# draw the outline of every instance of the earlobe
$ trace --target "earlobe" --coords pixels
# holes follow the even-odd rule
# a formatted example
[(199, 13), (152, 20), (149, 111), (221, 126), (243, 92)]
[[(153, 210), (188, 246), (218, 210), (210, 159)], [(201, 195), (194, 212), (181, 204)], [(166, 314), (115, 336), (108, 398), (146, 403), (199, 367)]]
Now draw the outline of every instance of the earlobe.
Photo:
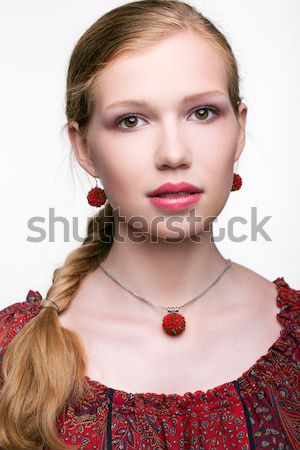
[(98, 176), (96, 170), (95, 166), (91, 157), (91, 152), (89, 147), (80, 130), (77, 121), (71, 121), (68, 125), (68, 133), (69, 137), (76, 159), (80, 166), (92, 176), (96, 178)]

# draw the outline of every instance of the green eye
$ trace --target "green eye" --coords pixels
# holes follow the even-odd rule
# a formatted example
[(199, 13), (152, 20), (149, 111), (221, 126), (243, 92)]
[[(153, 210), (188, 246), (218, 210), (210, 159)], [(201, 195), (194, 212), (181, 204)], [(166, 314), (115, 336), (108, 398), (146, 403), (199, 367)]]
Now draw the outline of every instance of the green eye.
[(198, 115), (200, 119), (204, 119), (202, 118), (206, 119), (208, 115), (208, 109), (202, 108), (203, 109), (199, 109), (195, 111), (196, 116), (199, 111), (200, 113)]
[(195, 114), (200, 121), (203, 121), (207, 119), (209, 114), (209, 113), (213, 113), (214, 116), (215, 114), (216, 116), (217, 112), (214, 108), (206, 107), (202, 107), (197, 109), (191, 114), (195, 113)]
[[(137, 128), (138, 121), (143, 119), (137, 115), (132, 113), (117, 119), (117, 127), (124, 131), (135, 131), (138, 127)], [(197, 121), (210, 122), (209, 113), (212, 113), (213, 116), (218, 115), (218, 109), (214, 107), (208, 106), (198, 106), (198, 108), (194, 110), (191, 114), (195, 114)], [(125, 126), (120, 126), (123, 122)]]
[(135, 126), (133, 125), (136, 125), (138, 119), (137, 117), (132, 115), (133, 116), (128, 116), (123, 119), (124, 123), (130, 127), (131, 128)]
[[(131, 114), (120, 118), (117, 122), (117, 125), (120, 126), (120, 128), (126, 131), (126, 129), (132, 129), (136, 128), (137, 123), (140, 118), (137, 116), (133, 114)], [(126, 126), (125, 127), (121, 127), (120, 125), (123, 121)]]

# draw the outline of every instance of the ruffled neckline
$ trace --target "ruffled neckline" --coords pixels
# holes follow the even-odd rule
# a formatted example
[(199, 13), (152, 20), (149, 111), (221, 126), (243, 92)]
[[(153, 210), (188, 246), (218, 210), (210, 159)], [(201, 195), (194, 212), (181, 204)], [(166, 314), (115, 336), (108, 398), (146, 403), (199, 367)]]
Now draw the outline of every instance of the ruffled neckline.
[[(228, 397), (237, 398), (237, 393), (234, 384), (238, 384), (241, 390), (251, 391), (255, 386), (255, 381), (260, 373), (264, 372), (264, 366), (266, 362), (270, 365), (270, 361), (276, 357), (276, 351), (280, 351), (281, 355), (289, 351), (290, 342), (288, 338), (293, 326), (293, 306), (295, 306), (292, 300), (295, 296), (300, 296), (300, 291), (292, 289), (283, 277), (277, 277), (273, 282), (277, 289), (276, 304), (280, 311), (276, 315), (278, 321), (282, 326), (279, 337), (273, 343), (265, 354), (261, 356), (245, 371), (236, 379), (228, 381), (204, 391), (200, 389), (192, 392), (189, 391), (183, 394), (171, 393), (170, 394), (149, 392), (138, 392), (134, 393), (110, 387), (85, 375), (85, 379), (92, 388), (95, 395), (106, 397), (108, 392), (113, 392), (114, 404), (122, 406), (122, 410), (140, 405), (144, 406), (148, 405), (152, 407), (167, 410), (174, 407), (185, 407), (196, 402), (202, 402), (206, 404), (212, 404), (219, 407), (224, 404), (228, 404)], [(27, 297), (31, 301), (35, 299), (34, 291), (30, 290)], [(41, 295), (36, 291), (39, 301), (41, 301)]]
[(89, 384), (93, 386), (98, 391), (105, 393), (108, 391), (113, 391), (114, 404), (122, 405), (123, 407), (141, 404), (161, 408), (163, 406), (167, 409), (174, 406), (174, 402), (177, 407), (186, 406), (198, 401), (219, 406), (228, 403), (228, 397), (236, 397), (237, 393), (234, 384), (237, 383), (241, 389), (250, 391), (255, 385), (255, 379), (263, 370), (264, 363), (271, 360), (275, 355), (277, 348), (282, 354), (288, 350), (290, 343), (287, 338), (291, 330), (293, 314), (291, 309), (293, 305), (290, 301), (295, 295), (299, 295), (300, 291), (293, 290), (284, 279), (284, 277), (277, 277), (273, 282), (277, 289), (276, 306), (281, 309), (276, 315), (277, 319), (282, 326), (279, 336), (268, 349), (267, 353), (259, 357), (254, 364), (253, 364), (237, 378), (223, 383), (219, 385), (204, 391), (200, 389), (192, 392), (189, 391), (183, 394), (171, 393), (170, 394), (149, 392), (135, 393), (113, 388), (106, 385), (87, 376), (85, 377)]

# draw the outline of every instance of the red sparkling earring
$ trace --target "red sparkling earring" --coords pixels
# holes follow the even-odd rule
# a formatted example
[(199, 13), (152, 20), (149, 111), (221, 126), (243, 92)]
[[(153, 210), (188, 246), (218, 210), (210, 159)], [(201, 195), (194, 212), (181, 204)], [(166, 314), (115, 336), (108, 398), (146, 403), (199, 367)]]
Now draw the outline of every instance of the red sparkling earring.
[(231, 191), (235, 191), (240, 189), (242, 185), (242, 179), (240, 175), (235, 173), (234, 174), (233, 178), (233, 182), (232, 186)]
[(105, 192), (103, 188), (98, 187), (97, 183), (97, 179), (95, 177), (96, 181), (96, 187), (92, 188), (88, 193), (87, 198), (88, 202), (91, 206), (100, 207), (105, 203), (107, 198)]

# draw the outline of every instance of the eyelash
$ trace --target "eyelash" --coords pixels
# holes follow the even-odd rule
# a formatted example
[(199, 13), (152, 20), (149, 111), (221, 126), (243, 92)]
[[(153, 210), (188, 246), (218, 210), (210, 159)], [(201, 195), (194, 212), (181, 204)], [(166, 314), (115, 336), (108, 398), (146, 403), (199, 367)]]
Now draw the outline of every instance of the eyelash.
[[(117, 119), (116, 124), (117, 128), (120, 128), (122, 131), (127, 132), (131, 132), (135, 131), (135, 130), (140, 127), (132, 127), (134, 128), (126, 127), (121, 127), (119, 126), (126, 118), (133, 117), (144, 120), (140, 116), (133, 113), (130, 113)], [(190, 113), (190, 115), (194, 113), (199, 110), (202, 110), (209, 111), (215, 114), (216, 116), (219, 115), (219, 111), (216, 107), (209, 105), (205, 105), (203, 106), (199, 106)], [(200, 120), (199, 118), (199, 122), (203, 122), (205, 123), (210, 122), (213, 118), (206, 120)]]

